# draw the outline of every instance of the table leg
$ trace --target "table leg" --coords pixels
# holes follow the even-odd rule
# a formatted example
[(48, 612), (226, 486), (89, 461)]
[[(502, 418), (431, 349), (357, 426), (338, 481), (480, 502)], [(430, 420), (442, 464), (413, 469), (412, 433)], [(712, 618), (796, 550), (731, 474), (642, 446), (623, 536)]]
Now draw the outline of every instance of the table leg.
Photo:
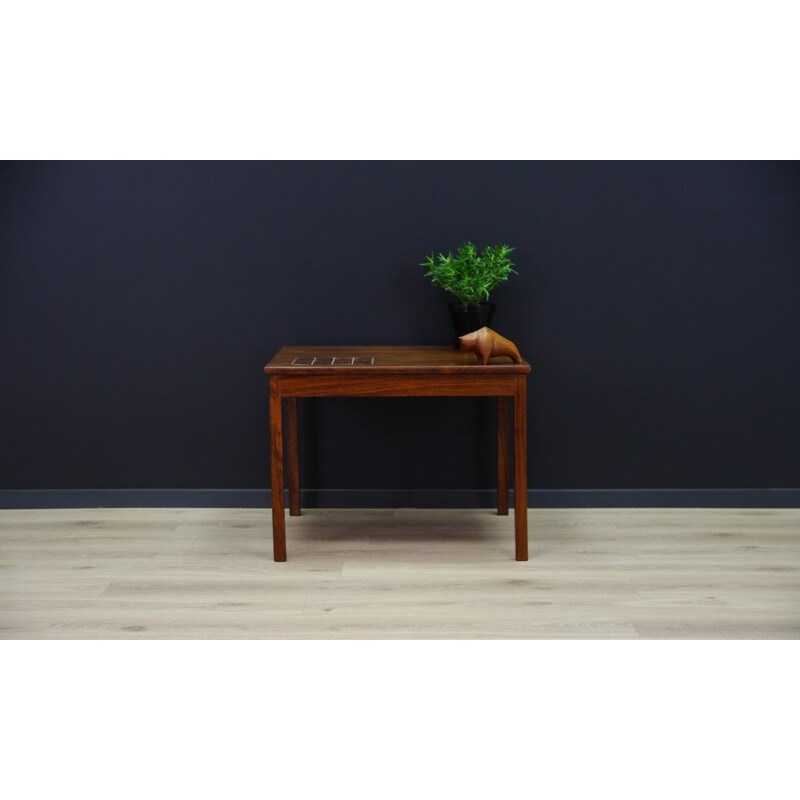
[(508, 494), (508, 469), (509, 465), (508, 452), (509, 443), (508, 438), (509, 414), (510, 397), (500, 396), (497, 399), (497, 511), (498, 515), (508, 515), (509, 511)]
[(288, 397), (286, 401), (286, 452), (290, 509), (290, 516), (301, 516), (299, 477), (298, 444), (298, 428), (297, 397)]
[(515, 465), (515, 533), (516, 561), (528, 561), (527, 504), (527, 441), (526, 420), (527, 412), (525, 375), (517, 375), (515, 382), (514, 409), (514, 443)]
[(282, 414), (282, 400), (280, 380), (277, 376), (271, 376), (270, 381), (269, 408), (270, 426), (270, 455), (273, 539), (274, 561), (286, 561), (286, 540), (285, 535), (283, 459)]

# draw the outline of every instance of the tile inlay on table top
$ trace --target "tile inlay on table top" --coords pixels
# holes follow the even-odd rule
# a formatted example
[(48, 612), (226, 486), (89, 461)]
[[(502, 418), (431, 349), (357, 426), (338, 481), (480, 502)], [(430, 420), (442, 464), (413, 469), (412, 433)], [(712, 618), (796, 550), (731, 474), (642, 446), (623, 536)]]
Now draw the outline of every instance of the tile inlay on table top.
[(301, 357), (296, 357), (291, 363), (292, 366), (370, 366), (374, 365), (374, 357), (324, 357), (305, 356)]

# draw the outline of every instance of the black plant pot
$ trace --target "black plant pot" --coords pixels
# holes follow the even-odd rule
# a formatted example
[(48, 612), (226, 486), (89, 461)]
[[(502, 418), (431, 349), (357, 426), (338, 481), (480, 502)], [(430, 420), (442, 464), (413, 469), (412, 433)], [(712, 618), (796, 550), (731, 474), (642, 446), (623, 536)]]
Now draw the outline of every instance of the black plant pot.
[(490, 327), (495, 308), (495, 303), (469, 304), (450, 302), (449, 307), (455, 336), (454, 345), (457, 349), (461, 346), (457, 338), (486, 326)]

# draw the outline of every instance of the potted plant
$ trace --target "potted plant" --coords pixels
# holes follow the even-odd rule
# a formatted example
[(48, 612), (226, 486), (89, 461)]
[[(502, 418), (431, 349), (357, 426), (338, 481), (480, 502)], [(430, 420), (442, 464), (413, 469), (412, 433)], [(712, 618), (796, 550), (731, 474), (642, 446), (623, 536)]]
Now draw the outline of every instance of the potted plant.
[(477, 246), (468, 241), (461, 245), (454, 255), (450, 252), (436, 256), (433, 252), (420, 264), (428, 270), (424, 276), (431, 278), (433, 285), (438, 286), (458, 298), (458, 302), (448, 303), (455, 335), (455, 347), (459, 346), (458, 337), (490, 325), (496, 304), (487, 302), (491, 292), (498, 284), (507, 280), (511, 274), (517, 274), (509, 257), (514, 248), (505, 245), (487, 246), (479, 256)]

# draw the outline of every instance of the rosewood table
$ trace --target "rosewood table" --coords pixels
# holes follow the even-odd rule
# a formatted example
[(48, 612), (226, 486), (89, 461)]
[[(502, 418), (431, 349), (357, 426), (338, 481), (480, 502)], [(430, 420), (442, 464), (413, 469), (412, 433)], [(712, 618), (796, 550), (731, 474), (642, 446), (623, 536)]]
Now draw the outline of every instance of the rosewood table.
[[(286, 346), (263, 368), (269, 379), (269, 399), (273, 541), (275, 561), (286, 561), (284, 501), (284, 430), (286, 441), (290, 516), (301, 515), (298, 458), (297, 397), (480, 396), (497, 396), (497, 514), (508, 515), (508, 434), (510, 401), (513, 396), (515, 536), (516, 561), (528, 561), (527, 510), (526, 412), (526, 380), (531, 367), (525, 362), (514, 363), (506, 356), (492, 358), (487, 365), (480, 365), (474, 353), (465, 353), (445, 346)], [(286, 402), (286, 418), (284, 426), (282, 410), (284, 398)]]

